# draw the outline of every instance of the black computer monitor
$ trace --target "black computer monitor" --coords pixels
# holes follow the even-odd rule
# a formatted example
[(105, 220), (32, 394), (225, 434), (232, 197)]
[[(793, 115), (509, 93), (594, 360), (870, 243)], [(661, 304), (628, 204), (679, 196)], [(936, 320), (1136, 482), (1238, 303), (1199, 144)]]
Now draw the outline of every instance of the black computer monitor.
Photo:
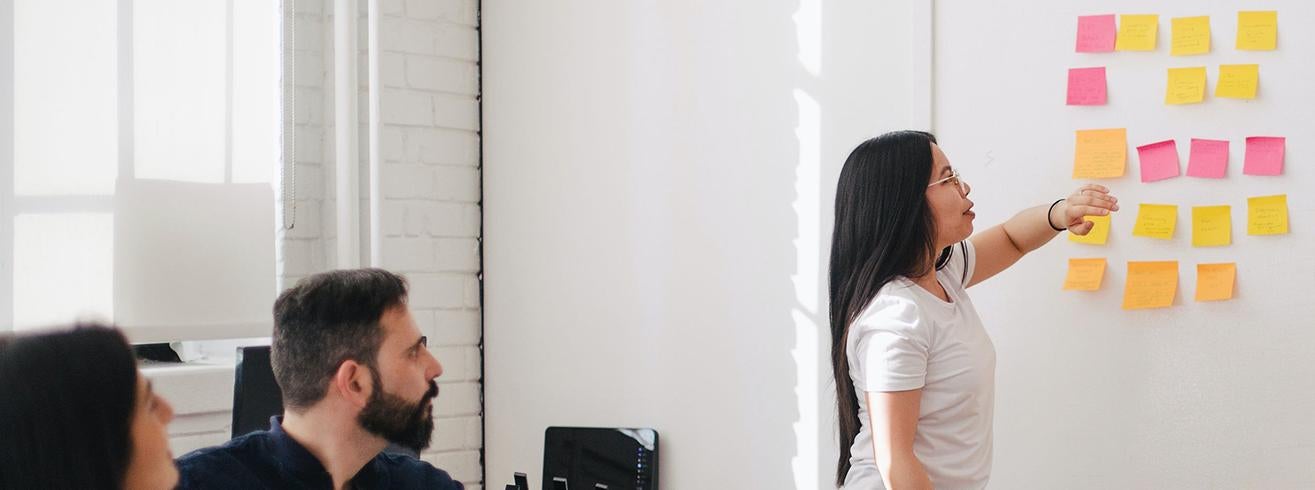
[(658, 433), (651, 428), (605, 428), (549, 427), (545, 432), (543, 489), (550, 489), (554, 477), (565, 478), (572, 489), (594, 489), (598, 483), (606, 485), (609, 490), (654, 490), (658, 488)]

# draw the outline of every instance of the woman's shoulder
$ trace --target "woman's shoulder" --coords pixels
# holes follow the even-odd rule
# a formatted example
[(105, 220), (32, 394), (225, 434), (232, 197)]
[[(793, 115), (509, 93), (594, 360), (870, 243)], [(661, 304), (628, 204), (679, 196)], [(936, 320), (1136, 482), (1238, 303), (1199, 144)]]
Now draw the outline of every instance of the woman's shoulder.
[(903, 278), (897, 278), (884, 286), (869, 303), (855, 320), (852, 326), (862, 329), (878, 328), (883, 329), (914, 328), (918, 325), (919, 313), (919, 307), (916, 294), (911, 288), (918, 287), (911, 282)]

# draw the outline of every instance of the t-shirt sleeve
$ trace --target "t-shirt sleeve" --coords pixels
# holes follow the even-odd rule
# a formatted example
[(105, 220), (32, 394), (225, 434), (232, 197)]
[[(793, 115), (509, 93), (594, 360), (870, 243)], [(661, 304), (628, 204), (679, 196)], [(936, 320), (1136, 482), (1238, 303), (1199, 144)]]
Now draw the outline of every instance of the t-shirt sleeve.
[(972, 281), (976, 258), (975, 247), (970, 240), (965, 240), (951, 247), (951, 254), (945, 266), (944, 271), (949, 278), (954, 281), (963, 289)]
[(858, 328), (854, 354), (858, 360), (857, 367), (862, 370), (863, 391), (883, 392), (912, 390), (924, 387), (930, 346), (928, 333), (919, 320), (917, 306), (913, 301), (900, 298), (879, 298), (867, 314), (859, 318), (851, 328)]

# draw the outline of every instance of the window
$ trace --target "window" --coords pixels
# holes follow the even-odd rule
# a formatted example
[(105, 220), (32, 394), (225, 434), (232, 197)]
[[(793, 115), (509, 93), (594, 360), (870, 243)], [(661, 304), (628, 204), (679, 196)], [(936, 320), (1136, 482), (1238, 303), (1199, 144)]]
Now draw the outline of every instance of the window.
[(265, 0), (0, 0), (7, 26), (0, 26), (0, 69), (0, 107), (0, 143), (12, 143), (12, 154), (0, 156), (0, 313), (0, 325), (23, 329), (93, 318), (115, 321), (137, 342), (269, 335), (269, 306), (275, 293), (279, 170), (283, 164), (282, 53), (283, 5)]

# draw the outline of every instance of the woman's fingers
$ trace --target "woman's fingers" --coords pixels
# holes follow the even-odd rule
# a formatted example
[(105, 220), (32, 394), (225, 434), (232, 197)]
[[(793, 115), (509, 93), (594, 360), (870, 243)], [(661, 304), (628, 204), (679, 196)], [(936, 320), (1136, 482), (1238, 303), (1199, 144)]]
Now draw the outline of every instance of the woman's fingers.
[(1068, 215), (1072, 221), (1073, 220), (1079, 219), (1084, 216), (1101, 216), (1109, 214), (1111, 210), (1110, 208), (1104, 207), (1080, 204), (1070, 204), (1068, 207)]
[(1117, 199), (1106, 194), (1093, 194), (1074, 197), (1069, 199), (1069, 205), (1077, 204), (1104, 208), (1117, 211), (1118, 209)]
[(1091, 221), (1085, 221), (1085, 220), (1080, 223), (1072, 226), (1068, 229), (1070, 233), (1081, 236), (1087, 235), (1094, 227), (1095, 223)]

